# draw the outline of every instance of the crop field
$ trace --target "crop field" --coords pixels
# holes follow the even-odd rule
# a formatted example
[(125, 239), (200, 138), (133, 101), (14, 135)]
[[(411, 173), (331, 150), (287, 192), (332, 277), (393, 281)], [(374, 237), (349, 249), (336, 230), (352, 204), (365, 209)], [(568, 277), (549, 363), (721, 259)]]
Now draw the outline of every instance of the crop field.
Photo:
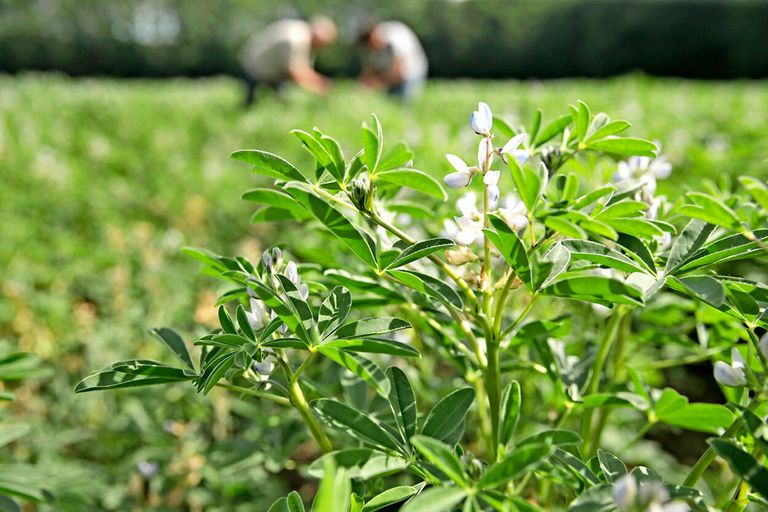
[[(593, 109), (633, 122), (628, 134), (656, 141), (674, 170), (669, 178), (659, 183), (659, 192), (674, 201), (691, 187), (701, 190), (709, 179), (724, 188), (739, 175), (768, 179), (768, 82), (695, 82), (632, 76), (606, 80), (510, 81), (433, 81), (413, 104), (401, 104), (349, 82), (339, 82), (328, 97), (319, 100), (293, 89), (280, 98), (266, 94), (251, 109), (243, 109), (240, 84), (231, 78), (146, 80), (79, 79), (32, 74), (0, 78), (0, 355), (18, 350), (36, 354), (39, 361), (26, 361), (17, 370), (29, 379), (14, 389), (17, 400), (2, 407), (2, 422), (19, 426), (0, 456), (0, 475), (28, 472), (38, 476), (57, 498), (58, 510), (264, 510), (278, 497), (307, 484), (303, 462), (315, 458), (298, 416), (265, 403), (241, 400), (218, 389), (205, 397), (182, 385), (106, 393), (74, 394), (74, 385), (92, 370), (126, 358), (165, 359), (162, 349), (147, 333), (148, 327), (169, 325), (191, 338), (218, 324), (215, 303), (221, 288), (200, 272), (200, 263), (181, 253), (182, 246), (201, 246), (221, 254), (242, 254), (257, 262), (263, 250), (277, 243), (300, 243), (305, 234), (296, 223), (247, 223), (255, 207), (239, 198), (245, 190), (268, 182), (228, 155), (241, 148), (263, 149), (280, 155), (304, 169), (312, 163), (290, 131), (318, 127), (338, 140), (348, 156), (361, 146), (361, 125), (374, 111), (381, 121), (387, 143), (404, 139), (416, 155), (413, 166), (441, 179), (450, 169), (445, 152), (473, 159), (475, 136), (468, 128), (468, 115), (482, 100), (494, 106), (494, 112), (512, 125), (529, 124), (537, 107), (549, 120), (582, 99)], [(655, 459), (667, 476), (680, 475), (680, 463), (692, 464), (705, 444), (696, 437), (694, 451), (673, 456), (650, 445), (642, 456)], [(163, 470), (158, 478), (143, 480), (137, 467), (145, 470), (150, 461), (160, 461)], [(595, 181), (609, 181), (616, 168), (602, 163)]]

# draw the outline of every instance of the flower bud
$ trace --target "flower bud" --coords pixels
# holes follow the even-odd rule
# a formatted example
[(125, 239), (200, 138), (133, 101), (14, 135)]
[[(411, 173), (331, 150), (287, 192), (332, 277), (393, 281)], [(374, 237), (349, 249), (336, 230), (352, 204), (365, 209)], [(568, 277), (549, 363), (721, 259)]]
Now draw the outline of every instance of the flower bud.
[(542, 150), (541, 159), (547, 169), (549, 169), (552, 174), (563, 164), (562, 158), (562, 154), (560, 148), (555, 146), (548, 146)]
[(371, 192), (371, 184), (369, 178), (365, 175), (362, 176), (351, 181), (347, 191), (347, 195), (357, 209), (364, 212), (368, 212), (368, 205)]
[(638, 490), (637, 483), (634, 476), (627, 474), (613, 483), (612, 492), (614, 501), (618, 509), (622, 511), (630, 511), (634, 506), (637, 498)]
[(722, 385), (730, 387), (738, 387), (746, 385), (746, 377), (742, 368), (732, 366), (722, 361), (717, 361), (714, 366), (714, 377), (716, 381)]
[(269, 251), (264, 251), (262, 255), (262, 262), (266, 272), (270, 274), (272, 273), (274, 269), (273, 264), (273, 260), (271, 255)]
[(458, 246), (458, 249), (454, 250), (447, 250), (445, 254), (447, 261), (453, 265), (459, 266), (469, 262), (475, 261), (479, 259), (477, 255), (465, 246)]

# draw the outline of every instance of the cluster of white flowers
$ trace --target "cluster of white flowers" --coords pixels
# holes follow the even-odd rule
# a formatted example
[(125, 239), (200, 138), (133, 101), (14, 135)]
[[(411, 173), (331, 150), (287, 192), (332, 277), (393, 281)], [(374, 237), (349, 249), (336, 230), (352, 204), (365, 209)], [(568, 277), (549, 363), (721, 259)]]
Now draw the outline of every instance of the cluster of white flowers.
[[(248, 322), (255, 331), (265, 328), (276, 316), (275, 311), (270, 311), (264, 302), (260, 300), (252, 289), (248, 288), (250, 310), (245, 312)], [(262, 255), (262, 262), (267, 276), (271, 276), (280, 271), (283, 263), (282, 253), (279, 248), (273, 248), (271, 252), (266, 250)], [(301, 297), (306, 300), (309, 294), (309, 289), (307, 284), (301, 282), (297, 266), (294, 261), (288, 261), (282, 269), (283, 275), (295, 285)], [(263, 361), (253, 363), (252, 370), (265, 381), (270, 376), (274, 368), (274, 363), (268, 355)], [(287, 327), (283, 325), (280, 329), (284, 333)]]
[(683, 512), (691, 510), (687, 504), (681, 501), (670, 501), (670, 494), (661, 482), (655, 481), (639, 482), (632, 474), (627, 474), (613, 483), (613, 498), (617, 508), (623, 512)]
[[(527, 150), (521, 147), (527, 139), (527, 134), (521, 133), (513, 137), (501, 148), (494, 147), (492, 134), (493, 116), (490, 108), (485, 102), (479, 102), (477, 110), (471, 114), (470, 123), (473, 130), (482, 137), (478, 147), (477, 166), (471, 166), (458, 156), (451, 154), (444, 155), (455, 171), (445, 176), (444, 181), (450, 188), (459, 189), (470, 185), (475, 174), (481, 174), (487, 191), (491, 210), (496, 210), (512, 229), (518, 230), (526, 228), (528, 222), (526, 206), (514, 195), (510, 194), (504, 198), (502, 207), (498, 207), (500, 196), (499, 182), (501, 171), (491, 169), (495, 155), (499, 155), (502, 161), (507, 162), (508, 158), (512, 158), (522, 165), (528, 160), (529, 154)], [(482, 243), (483, 220), (481, 211), (477, 207), (478, 198), (474, 192), (468, 192), (457, 201), (457, 206), (461, 215), (455, 217), (453, 222), (446, 220), (444, 224), (444, 234), (452, 238), (461, 246), (467, 246), (475, 242)]]

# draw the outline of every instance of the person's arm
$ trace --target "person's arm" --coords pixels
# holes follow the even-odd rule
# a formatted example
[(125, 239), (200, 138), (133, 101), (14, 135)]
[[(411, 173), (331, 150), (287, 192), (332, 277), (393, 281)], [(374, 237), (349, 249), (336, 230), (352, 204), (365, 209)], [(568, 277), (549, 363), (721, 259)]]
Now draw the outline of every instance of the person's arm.
[(367, 86), (372, 87), (376, 87), (381, 86), (383, 81), (381, 75), (371, 66), (365, 66), (362, 71), (359, 79), (361, 83)]
[(330, 79), (316, 72), (311, 66), (304, 64), (294, 64), (288, 68), (288, 76), (300, 86), (305, 89), (316, 94), (323, 95), (327, 94), (331, 87)]
[(401, 84), (403, 82), (405, 65), (402, 56), (395, 55), (393, 59), (392, 65), (387, 72), (385, 77), (383, 77), (383, 81), (389, 86)]

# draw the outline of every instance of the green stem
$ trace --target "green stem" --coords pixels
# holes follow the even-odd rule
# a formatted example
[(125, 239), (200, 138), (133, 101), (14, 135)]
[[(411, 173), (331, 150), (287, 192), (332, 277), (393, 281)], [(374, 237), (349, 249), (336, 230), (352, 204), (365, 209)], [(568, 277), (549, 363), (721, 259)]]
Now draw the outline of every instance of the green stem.
[(333, 447), (329, 439), (323, 430), (317, 419), (311, 411), (297, 379), (291, 379), (289, 390), (291, 394), (291, 403), (298, 411), (304, 420), (313, 436), (323, 452), (328, 453), (333, 451)]
[[(618, 308), (610, 318), (603, 336), (601, 340), (588, 382), (585, 389), (586, 396), (598, 392), (600, 381), (604, 367), (612, 346), (617, 336), (622, 317), (626, 314), (622, 306), (616, 306)], [(592, 422), (594, 409), (589, 409), (583, 415), (581, 432), (582, 436), (585, 440), (589, 438), (592, 431)], [(584, 449), (585, 456), (589, 456), (596, 447), (592, 443), (591, 439)]]
[(754, 331), (754, 326), (747, 326), (747, 330), (750, 342), (758, 357), (761, 362), (764, 371), (768, 370), (768, 361), (765, 356), (760, 349), (759, 344), (760, 341)]
[(225, 383), (217, 383), (216, 386), (224, 389), (242, 394), (271, 401), (282, 406), (290, 406), (291, 404), (290, 400), (284, 397), (265, 392), (244, 387)]
[(517, 326), (527, 317), (531, 310), (534, 306), (538, 299), (539, 295), (535, 294), (531, 297), (530, 302), (526, 306), (520, 315), (506, 328), (498, 336), (498, 341), (504, 340), (508, 335), (512, 333)]
[(515, 278), (515, 274), (510, 268), (510, 271), (506, 277), (505, 283), (497, 300), (495, 309), (493, 330), (497, 335), (500, 334), (503, 311), (510, 291)]
[(497, 456), (497, 451), (499, 440), (499, 427), (500, 405), (501, 392), (500, 371), (499, 344), (492, 339), (487, 345), (487, 365), (485, 373), (486, 388), (489, 406), (492, 431), (490, 442), (487, 450), (489, 455), (489, 460), (495, 463)]

